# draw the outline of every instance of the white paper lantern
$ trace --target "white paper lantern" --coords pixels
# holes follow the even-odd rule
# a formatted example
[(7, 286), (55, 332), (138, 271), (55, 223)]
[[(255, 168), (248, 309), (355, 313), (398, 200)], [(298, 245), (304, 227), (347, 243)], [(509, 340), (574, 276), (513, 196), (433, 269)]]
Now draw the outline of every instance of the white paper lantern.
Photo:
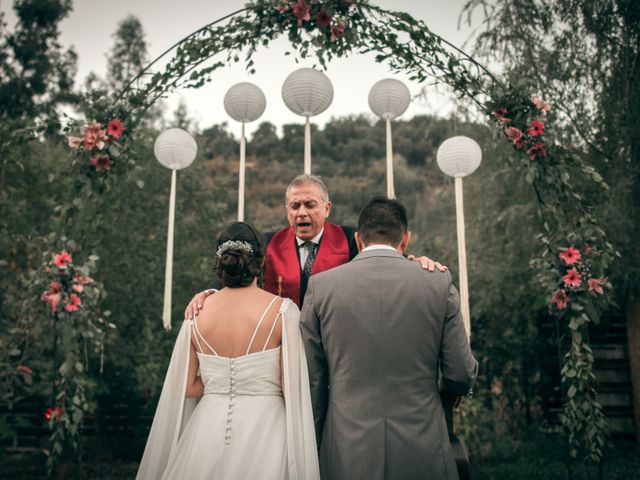
[(247, 82), (242, 82), (236, 84), (229, 89), (225, 95), (224, 100), (224, 107), (228, 115), (235, 120), (241, 122), (252, 122), (258, 119), (264, 113), (266, 106), (266, 99), (264, 93), (257, 85)]
[(393, 119), (403, 114), (407, 109), (410, 103), (411, 97), (409, 90), (404, 83), (396, 79), (388, 78), (379, 81), (374, 84), (369, 92), (368, 101), (370, 107), (374, 114), (384, 119)]
[(182, 129), (176, 128), (171, 128), (161, 133), (157, 138), (154, 144), (154, 153), (158, 161), (164, 166), (173, 170), (180, 170), (190, 165), (196, 157), (197, 151), (197, 145), (194, 139), (189, 133)]
[(291, 73), (285, 80), (282, 87), (282, 97), (287, 107), (293, 112), (299, 115), (307, 117), (317, 115), (323, 112), (329, 107), (332, 102), (334, 93), (332, 84), (329, 78), (323, 73), (317, 70), (310, 68), (301, 68)]
[(440, 169), (446, 174), (453, 177), (463, 177), (471, 174), (479, 167), (482, 157), (481, 149), (477, 142), (470, 138), (465, 136), (456, 136), (448, 139), (443, 142), (438, 149), (437, 154), (437, 162)]

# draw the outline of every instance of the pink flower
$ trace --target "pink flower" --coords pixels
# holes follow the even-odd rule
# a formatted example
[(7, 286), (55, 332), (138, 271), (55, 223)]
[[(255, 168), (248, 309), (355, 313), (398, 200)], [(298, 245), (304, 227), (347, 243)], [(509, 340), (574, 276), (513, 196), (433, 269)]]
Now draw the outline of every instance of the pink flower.
[(89, 151), (96, 147), (100, 150), (104, 148), (105, 142), (108, 138), (105, 130), (103, 130), (101, 125), (95, 121), (87, 126), (84, 134), (83, 141), (85, 150)]
[(283, 5), (278, 5), (274, 6), (275, 9), (281, 13), (284, 13), (289, 10), (290, 7), (288, 3), (284, 3)]
[(316, 17), (317, 23), (324, 26), (329, 26), (331, 22), (331, 16), (322, 10), (319, 10)]
[(580, 273), (574, 268), (572, 268), (567, 271), (567, 274), (563, 278), (565, 285), (577, 288), (580, 287), (582, 281)]
[(587, 280), (588, 285), (588, 289), (590, 292), (594, 292), (597, 294), (603, 294), (604, 292), (602, 285), (603, 285), (607, 282), (607, 278), (591, 278)]
[(504, 106), (493, 112), (493, 116), (498, 120), (504, 123), (507, 123), (511, 121), (511, 119), (505, 117), (507, 116), (508, 111)]
[(585, 255), (589, 255), (593, 249), (594, 248), (585, 243), (584, 248), (583, 246), (583, 251)]
[(544, 123), (538, 120), (534, 120), (531, 127), (527, 130), (528, 134), (533, 137), (537, 136), (542, 135), (544, 127)]
[(556, 303), (557, 308), (561, 310), (566, 308), (568, 303), (571, 299), (566, 295), (565, 290), (561, 289), (559, 289), (553, 295), (552, 294), (551, 301)]
[(113, 137), (117, 139), (121, 136), (125, 129), (124, 125), (120, 119), (116, 118), (109, 122), (107, 129), (107, 133)]
[(16, 367), (16, 371), (24, 375), (28, 375), (29, 376), (33, 374), (32, 369), (24, 365), (21, 364)]
[(546, 146), (544, 142), (539, 141), (530, 148), (527, 152), (531, 161), (535, 160), (538, 157), (546, 157), (547, 155)]
[(565, 265), (572, 265), (577, 262), (581, 259), (581, 255), (579, 250), (574, 247), (569, 247), (558, 255)]
[(75, 136), (68, 136), (68, 143), (69, 147), (76, 149), (80, 148), (82, 145), (82, 138)]
[(75, 276), (74, 277), (74, 283), (72, 287), (72, 288), (75, 292), (80, 293), (83, 291), (83, 286), (86, 284), (92, 283), (93, 281), (92, 277), (81, 275), (82, 274), (76, 272)]
[(73, 263), (73, 261), (71, 256), (67, 251), (63, 251), (58, 254), (54, 255), (54, 260), (53, 260), (55, 264), (58, 268), (62, 269), (66, 268), (68, 263)]
[(331, 42), (335, 41), (344, 35), (345, 27), (341, 24), (331, 25), (330, 30), (331, 34), (330, 39)]
[(69, 298), (70, 302), (65, 306), (65, 310), (68, 312), (73, 312), (78, 310), (78, 308), (81, 304), (82, 303), (80, 298), (75, 294), (71, 294)]
[(543, 101), (540, 97), (534, 96), (531, 99), (535, 107), (545, 115), (551, 108), (550, 104)]
[(302, 22), (310, 20), (310, 4), (308, 4), (303, 0), (299, 0), (293, 8), (293, 13), (297, 18), (297, 25), (299, 29), (302, 25)]
[(108, 155), (104, 154), (99, 154), (90, 158), (90, 162), (95, 168), (99, 172), (103, 170), (107, 171), (111, 169), (112, 162)]
[(523, 135), (522, 131), (515, 127), (508, 127), (506, 130), (507, 137), (519, 148), (523, 145), (522, 139)]
[(59, 303), (61, 299), (61, 293), (62, 285), (58, 282), (52, 282), (48, 291), (43, 292), (41, 296), (41, 300), (47, 303), (51, 309), (53, 313), (57, 312)]

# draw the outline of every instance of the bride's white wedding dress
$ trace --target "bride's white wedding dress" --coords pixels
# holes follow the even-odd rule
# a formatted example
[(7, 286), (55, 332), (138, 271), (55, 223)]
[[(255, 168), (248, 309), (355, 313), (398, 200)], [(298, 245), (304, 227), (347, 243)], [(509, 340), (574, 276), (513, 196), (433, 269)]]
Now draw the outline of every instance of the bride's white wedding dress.
[[(309, 388), (307, 365), (299, 329), (299, 310), (293, 302), (285, 298), (277, 314), (282, 320), (282, 346), (233, 358), (218, 356), (199, 334), (196, 321), (185, 321), (178, 336), (137, 478), (146, 480), (167, 479), (211, 479), (238, 480), (251, 478), (312, 480), (319, 479), (316, 443)], [(199, 346), (206, 345), (211, 355), (198, 348), (200, 374), (204, 385), (204, 396), (198, 400), (185, 398), (190, 342), (193, 334)], [(282, 358), (284, 393), (281, 388), (281, 354)], [(252, 339), (246, 352), (251, 349)]]

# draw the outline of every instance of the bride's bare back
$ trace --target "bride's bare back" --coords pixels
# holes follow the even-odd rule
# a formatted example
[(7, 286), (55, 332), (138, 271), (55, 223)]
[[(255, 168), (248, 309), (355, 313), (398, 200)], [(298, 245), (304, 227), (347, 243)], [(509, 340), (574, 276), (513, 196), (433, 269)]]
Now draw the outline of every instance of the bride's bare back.
[[(277, 317), (283, 300), (257, 287), (254, 282), (251, 286), (240, 288), (225, 288), (215, 294), (211, 295), (205, 300), (203, 308), (196, 319), (196, 323), (199, 333), (206, 343), (202, 343), (200, 347), (193, 345), (201, 352), (207, 354), (213, 354), (206, 344), (210, 345), (218, 356), (233, 358), (265, 350), (276, 348), (281, 344), (282, 332), (282, 322)], [(264, 314), (263, 322), (257, 326)], [(191, 339), (196, 342), (195, 336)], [(255, 336), (252, 340), (255, 331)]]

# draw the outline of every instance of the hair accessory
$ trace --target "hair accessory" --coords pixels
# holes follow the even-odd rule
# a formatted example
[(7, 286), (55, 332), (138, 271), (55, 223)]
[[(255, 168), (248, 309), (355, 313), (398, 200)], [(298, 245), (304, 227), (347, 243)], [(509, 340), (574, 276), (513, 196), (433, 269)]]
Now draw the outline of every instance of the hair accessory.
[(218, 247), (216, 252), (216, 256), (219, 257), (225, 252), (229, 250), (241, 250), (249, 254), (255, 253), (252, 247), (248, 242), (242, 241), (236, 241), (228, 240), (223, 243)]

